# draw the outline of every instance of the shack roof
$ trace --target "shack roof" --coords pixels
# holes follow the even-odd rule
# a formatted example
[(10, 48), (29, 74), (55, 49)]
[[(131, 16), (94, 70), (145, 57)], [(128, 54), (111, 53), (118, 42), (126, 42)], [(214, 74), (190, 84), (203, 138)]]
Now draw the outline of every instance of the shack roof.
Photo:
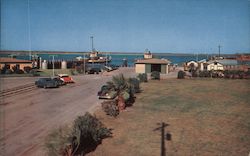
[(225, 59), (221, 60), (216, 60), (207, 62), (210, 63), (208, 64), (215, 62), (217, 62), (223, 65), (238, 65), (238, 64), (237, 60), (234, 60)]
[(4, 57), (0, 57), (0, 63), (32, 63), (32, 61), (26, 60), (17, 59), (13, 58)]
[(170, 64), (171, 62), (169, 60), (165, 59), (159, 59), (154, 58), (150, 59), (144, 59), (138, 60), (134, 63), (137, 64)]

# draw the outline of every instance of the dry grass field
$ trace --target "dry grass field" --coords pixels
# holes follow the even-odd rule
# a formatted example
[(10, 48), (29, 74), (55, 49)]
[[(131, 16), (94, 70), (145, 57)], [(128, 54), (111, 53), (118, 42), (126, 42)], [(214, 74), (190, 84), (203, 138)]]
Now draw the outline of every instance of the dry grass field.
[(156, 123), (164, 122), (170, 125), (165, 130), (171, 134), (171, 141), (166, 141), (166, 154), (169, 156), (212, 156), (216, 155), (225, 156), (232, 155), (230, 156), (248, 155), (250, 151), (250, 80), (244, 80), (207, 79), (187, 79), (183, 80), (171, 79), (158, 81), (151, 81), (142, 85), (142, 93), (136, 95), (136, 101), (132, 107), (128, 108), (116, 118), (106, 116), (100, 109), (94, 114), (108, 127), (113, 129), (113, 137), (103, 140), (102, 144), (98, 146), (94, 152), (88, 154), (88, 156), (108, 156), (112, 155), (121, 156), (159, 156), (161, 142), (160, 131), (152, 131), (156, 128), (160, 126)]

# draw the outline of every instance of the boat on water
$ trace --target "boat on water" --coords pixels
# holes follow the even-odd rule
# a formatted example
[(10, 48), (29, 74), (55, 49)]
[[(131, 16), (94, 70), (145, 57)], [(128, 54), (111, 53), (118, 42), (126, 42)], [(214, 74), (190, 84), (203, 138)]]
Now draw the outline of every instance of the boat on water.
[(104, 56), (102, 55), (97, 52), (92, 52), (85, 58), (84, 58), (81, 56), (76, 57), (76, 59), (80, 61), (83, 60), (87, 60), (88, 63), (109, 63), (111, 60), (112, 59), (111, 56), (106, 56), (108, 55)]
[(111, 56), (106, 56), (108, 55), (104, 56), (100, 55), (97, 51), (94, 51), (90, 53), (88, 62), (91, 63), (107, 63), (111, 61)]
[[(89, 56), (87, 56), (87, 62), (90, 63), (106, 63), (106, 64), (111, 61), (111, 56), (107, 56), (107, 54), (106, 52), (106, 56), (104, 56), (100, 54), (99, 53), (97, 50), (95, 50), (93, 42), (93, 38), (95, 37), (91, 36), (90, 39), (91, 37), (92, 45), (92, 52), (89, 53)], [(80, 60), (84, 59), (80, 56), (75, 58), (78, 60)]]

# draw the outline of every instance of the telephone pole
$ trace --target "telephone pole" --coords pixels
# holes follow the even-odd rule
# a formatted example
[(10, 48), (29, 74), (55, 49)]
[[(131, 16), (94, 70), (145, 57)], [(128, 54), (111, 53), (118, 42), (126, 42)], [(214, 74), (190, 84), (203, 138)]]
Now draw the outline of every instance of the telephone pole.
[(220, 53), (221, 45), (218, 46), (219, 53), (219, 57), (220, 57)]

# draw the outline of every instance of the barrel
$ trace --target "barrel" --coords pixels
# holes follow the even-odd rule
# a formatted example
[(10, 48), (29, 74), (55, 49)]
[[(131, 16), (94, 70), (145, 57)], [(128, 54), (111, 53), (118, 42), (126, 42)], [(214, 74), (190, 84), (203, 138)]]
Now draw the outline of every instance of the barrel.
[(42, 63), (42, 69), (47, 69), (48, 67), (47, 61), (45, 59)]
[(67, 62), (66, 61), (62, 61), (61, 64), (61, 69), (67, 69)]

